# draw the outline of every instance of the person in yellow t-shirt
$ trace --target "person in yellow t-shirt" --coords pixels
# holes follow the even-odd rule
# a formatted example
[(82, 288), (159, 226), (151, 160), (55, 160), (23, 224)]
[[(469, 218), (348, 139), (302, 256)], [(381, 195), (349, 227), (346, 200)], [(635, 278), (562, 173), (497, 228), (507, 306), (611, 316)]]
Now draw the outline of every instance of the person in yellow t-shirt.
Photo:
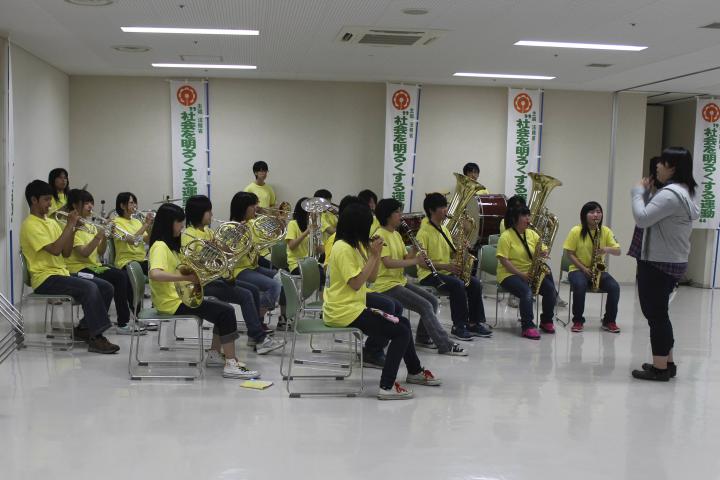
[(50, 207), (48, 211), (48, 216), (52, 215), (56, 211), (65, 207), (67, 203), (67, 197), (69, 190), (69, 178), (67, 170), (63, 168), (55, 168), (49, 172), (48, 178), (48, 182), (52, 189), (52, 198)]
[[(479, 177), (480, 171), (479, 165), (473, 162), (468, 162), (463, 167), (463, 175), (464, 175), (477, 182)], [(483, 188), (484, 189), (478, 189), (475, 193), (475, 195), (486, 195), (490, 193), (487, 189)]]
[[(332, 211), (326, 211), (321, 213), (321, 221), (322, 243), (325, 245), (329, 237), (335, 233), (339, 213), (335, 213)], [(326, 189), (319, 189), (314, 193), (314, 197), (322, 198), (332, 203), (332, 193)], [(322, 263), (324, 260), (324, 252), (321, 261)]]
[[(572, 309), (573, 321), (572, 332), (582, 332), (585, 321), (583, 317), (586, 292), (591, 286), (591, 265), (595, 236), (599, 235), (599, 248), (603, 262), (607, 254), (619, 256), (621, 252), (620, 246), (615, 239), (613, 232), (607, 227), (602, 225), (603, 211), (599, 203), (591, 201), (582, 206), (580, 213), (581, 224), (573, 227), (564, 242), (563, 247), (571, 262), (568, 277), (572, 289), (573, 301)], [(602, 329), (613, 333), (621, 332), (616, 322), (620, 292), (619, 285), (607, 271), (602, 271), (600, 278), (600, 289), (607, 294), (605, 310), (605, 314), (602, 320)]]
[(332, 327), (356, 327), (368, 335), (384, 338), (390, 341), (381, 376), (378, 398), (382, 400), (412, 398), (413, 392), (399, 384), (396, 380), (401, 360), (404, 360), (408, 371), (407, 382), (425, 385), (437, 385), (441, 383), (431, 372), (422, 366), (412, 342), (412, 333), (409, 321), (404, 317), (396, 317), (385, 312), (366, 308), (366, 283), (375, 281), (378, 271), (383, 242), (379, 237), (371, 241), (368, 234), (372, 219), (372, 213), (366, 205), (352, 204), (347, 206), (340, 215), (337, 227), (336, 239), (329, 261), (329, 271), (330, 285), (326, 288), (325, 299), (323, 306), (323, 320), (326, 325)]
[(54, 190), (47, 182), (35, 180), (26, 185), (25, 196), (30, 208), (30, 215), (23, 221), (20, 231), (21, 255), (24, 256), (34, 292), (39, 294), (60, 295), (69, 295), (82, 305), (84, 316), (79, 325), (73, 329), (74, 337), (87, 342), (89, 352), (108, 354), (117, 352), (119, 347), (109, 342), (102, 334), (111, 326), (108, 310), (113, 297), (113, 288), (111, 284), (97, 277), (87, 278), (72, 277), (66, 268), (64, 258), (71, 256), (76, 227), (80, 216), (76, 210), (69, 211), (65, 228), (61, 228), (58, 222), (47, 218)]
[(245, 365), (236, 359), (235, 341), (238, 337), (235, 309), (227, 303), (216, 299), (205, 298), (198, 307), (192, 308), (183, 304), (175, 286), (176, 282), (198, 283), (198, 277), (194, 272), (177, 270), (180, 263), (181, 233), (184, 227), (185, 214), (182, 208), (174, 204), (167, 203), (160, 206), (155, 218), (150, 236), (149, 265), (149, 278), (153, 304), (159, 313), (174, 315), (195, 315), (214, 324), (213, 335), (208, 361), (212, 358), (216, 361), (220, 360), (223, 365), (223, 377), (245, 379), (260, 377), (258, 372), (247, 369)]
[(490, 338), (493, 331), (487, 326), (482, 296), (482, 283), (475, 277), (471, 277), (469, 285), (465, 286), (464, 281), (458, 277), (459, 269), (451, 260), (456, 248), (449, 231), (441, 224), (447, 216), (447, 199), (439, 192), (426, 195), (423, 204), (426, 215), (415, 238), (424, 249), (428, 257), (433, 263), (438, 273), (437, 279), (424, 263), (418, 265), (418, 277), (422, 285), (434, 287), (449, 294), (452, 323), (451, 336), (459, 340), (472, 341), (474, 337)]
[(276, 205), (276, 198), (274, 190), (270, 185), (266, 183), (269, 169), (267, 163), (263, 161), (258, 161), (253, 164), (253, 172), (255, 179), (253, 182), (246, 186), (245, 191), (253, 193), (258, 197), (260, 207), (267, 208), (274, 208)]
[[(519, 299), (519, 305), (522, 337), (536, 340), (541, 337), (534, 322), (533, 301), (533, 294), (530, 288), (528, 275), (540, 238), (537, 232), (530, 228), (530, 210), (525, 206), (520, 206), (511, 210), (507, 217), (509, 221), (507, 230), (501, 235), (498, 243), (496, 255), (499, 262), (497, 268), (497, 281), (506, 290)], [(550, 273), (545, 276), (538, 293), (543, 296), (542, 305), (542, 312), (540, 316), (540, 329), (545, 332), (551, 334), (555, 332), (553, 323), (556, 300), (556, 288)], [(541, 246), (540, 255), (547, 256), (547, 247)]]
[[(112, 284), (114, 291), (114, 298), (117, 314), (117, 324), (116, 333), (123, 335), (132, 335), (132, 329), (129, 324), (130, 312), (127, 293), (129, 284), (129, 280), (126, 272), (111, 266), (102, 264), (99, 257), (103, 255), (107, 246), (107, 238), (104, 230), (88, 224), (76, 230), (74, 238), (72, 253), (66, 262), (70, 274), (77, 276), (82, 274), (93, 275)], [(94, 205), (94, 199), (91, 193), (85, 190), (71, 189), (68, 194), (68, 206), (80, 213), (81, 219), (91, 219)], [(146, 328), (138, 326), (137, 331), (144, 332)]]
[(393, 298), (400, 302), (402, 306), (421, 315), (415, 342), (416, 346), (422, 346), (432, 349), (437, 349), (439, 354), (459, 356), (467, 356), (467, 352), (456, 343), (451, 341), (437, 318), (438, 302), (435, 296), (423, 289), (407, 281), (404, 274), (404, 267), (426, 264), (424, 258), (413, 248), (408, 254), (401, 234), (397, 231), (402, 221), (402, 204), (394, 199), (382, 199), (377, 205), (375, 214), (381, 226), (375, 233), (384, 240), (378, 275), (372, 286), (372, 290)]
[(370, 230), (370, 236), (374, 235), (375, 231), (381, 226), (374, 214), (375, 209), (378, 202), (378, 197), (372, 190), (366, 189), (358, 192), (358, 198), (364, 203), (368, 206), (373, 213), (373, 218)]

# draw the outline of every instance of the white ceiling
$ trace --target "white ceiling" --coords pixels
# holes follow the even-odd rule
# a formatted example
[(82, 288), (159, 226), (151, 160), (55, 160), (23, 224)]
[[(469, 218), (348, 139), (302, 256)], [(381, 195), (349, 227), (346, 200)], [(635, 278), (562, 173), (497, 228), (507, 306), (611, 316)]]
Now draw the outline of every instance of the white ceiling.
[[(720, 31), (697, 28), (720, 19), (719, 0), (118, 0), (106, 7), (79, 7), (60, 0), (0, 0), (0, 28), (13, 42), (71, 75), (112, 75), (205, 76), (204, 71), (153, 69), (150, 62), (180, 62), (180, 55), (220, 55), (225, 63), (256, 64), (258, 71), (212, 71), (209, 75), (217, 77), (372, 81), (398, 81), (458, 85), (517, 85), (547, 88), (610, 91), (621, 90), (720, 66)], [(339, 44), (335, 39), (343, 26), (372, 26), (446, 29), (444, 37), (425, 47), (381, 47)], [(136, 34), (122, 33), (120, 26), (167, 26), (245, 28), (261, 30), (259, 37), (234, 37)], [(639, 88), (644, 91), (720, 94), (720, 69)], [(527, 39), (648, 45), (648, 49), (639, 53), (537, 48), (512, 46), (519, 39)], [(450, 76), (457, 71), (557, 75), (553, 81), (517, 81), (458, 78)], [(125, 44), (150, 46), (152, 50), (146, 53), (119, 53), (110, 47)], [(402, 8), (423, 7), (431, 11), (423, 16), (404, 15)], [(611, 63), (609, 68), (588, 68), (588, 63)]]

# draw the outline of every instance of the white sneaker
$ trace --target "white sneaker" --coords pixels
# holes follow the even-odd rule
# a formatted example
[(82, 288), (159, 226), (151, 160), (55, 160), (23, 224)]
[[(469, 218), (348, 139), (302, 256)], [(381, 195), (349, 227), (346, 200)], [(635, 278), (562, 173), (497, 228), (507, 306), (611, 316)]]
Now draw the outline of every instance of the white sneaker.
[(205, 360), (205, 367), (224, 367), (226, 362), (225, 363), (225, 358), (223, 354), (215, 350), (208, 350)]
[(422, 385), (427, 386), (439, 386), (443, 383), (431, 373), (432, 372), (424, 368), (422, 371), (416, 374), (412, 374), (408, 373), (406, 380), (407, 383)]
[(405, 400), (413, 398), (413, 391), (402, 386), (396, 381), (393, 386), (389, 389), (379, 388), (377, 396), (378, 400)]
[[(131, 324), (127, 324), (123, 326), (116, 326), (116, 333), (119, 335), (133, 335), (133, 328), (129, 325)], [(134, 329), (135, 334), (144, 335), (147, 333), (145, 328), (139, 326)]]
[(251, 370), (249, 370), (245, 367), (240, 365), (240, 363), (235, 359), (228, 359), (225, 363), (223, 370), (222, 376), (225, 378), (250, 379), (260, 378), (259, 372)]
[(284, 340), (275, 339), (274, 337), (266, 336), (264, 340), (260, 343), (255, 346), (255, 350), (258, 355), (264, 355), (275, 350), (282, 348), (285, 344)]

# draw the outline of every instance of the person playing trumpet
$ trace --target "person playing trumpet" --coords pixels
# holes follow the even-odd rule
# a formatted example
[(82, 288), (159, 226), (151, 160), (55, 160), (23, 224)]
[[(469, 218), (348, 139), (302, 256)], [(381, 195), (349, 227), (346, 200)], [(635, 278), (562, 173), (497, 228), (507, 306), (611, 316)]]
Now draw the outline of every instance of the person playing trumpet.
[[(573, 321), (572, 332), (582, 332), (584, 327), (585, 319), (583, 315), (584, 311), (586, 293), (591, 284), (592, 278), (593, 260), (602, 262), (607, 254), (619, 256), (621, 251), (612, 231), (602, 224), (603, 212), (601, 205), (593, 200), (582, 206), (580, 213), (581, 224), (573, 227), (564, 242), (563, 247), (571, 263), (569, 269), (568, 278), (572, 287), (573, 301), (572, 309)], [(616, 323), (620, 293), (619, 285), (609, 273), (605, 270), (598, 272), (600, 276), (599, 289), (607, 294), (605, 313), (602, 323), (602, 329), (614, 333), (621, 333)], [(596, 242), (598, 249), (599, 259), (593, 259), (594, 250)]]

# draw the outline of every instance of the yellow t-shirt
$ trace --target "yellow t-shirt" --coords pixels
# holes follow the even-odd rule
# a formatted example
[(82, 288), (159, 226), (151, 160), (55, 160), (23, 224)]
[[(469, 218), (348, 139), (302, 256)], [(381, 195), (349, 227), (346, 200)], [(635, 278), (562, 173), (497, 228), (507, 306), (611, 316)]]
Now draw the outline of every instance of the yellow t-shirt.
[(261, 186), (253, 182), (245, 187), (245, 191), (253, 193), (257, 196), (259, 201), (258, 205), (264, 208), (268, 208), (276, 204), (276, 200), (275, 193), (272, 187), (269, 185), (267, 183)]
[[(451, 247), (440, 233), (429, 221), (426, 216), (422, 221), (416, 237), (417, 241), (423, 248), (432, 262), (436, 264), (445, 264), (450, 263), (452, 252)], [(432, 273), (423, 262), (423, 264), (418, 265), (418, 278), (420, 281)], [(452, 242), (452, 236), (446, 227), (442, 226), (441, 227), (446, 237)], [(450, 275), (450, 271), (438, 270), (438, 272), (446, 275)]]
[[(593, 246), (590, 234), (586, 235), (584, 239), (581, 236), (582, 225), (576, 225), (570, 231), (563, 245), (563, 249), (573, 251), (580, 262), (589, 268), (592, 257)], [(602, 226), (600, 241), (600, 248), (605, 247), (618, 248), (621, 246), (617, 242), (610, 228)], [(570, 272), (578, 269), (571, 261), (569, 269)]]
[(73, 274), (89, 267), (101, 267), (102, 265), (99, 260), (97, 247), (92, 251), (88, 257), (83, 257), (76, 252), (75, 247), (82, 247), (91, 243), (97, 234), (97, 230), (95, 226), (91, 225), (85, 225), (84, 228), (90, 230), (90, 232), (83, 230), (76, 230), (74, 235), (73, 246), (73, 250), (70, 256), (65, 260), (68, 271)]
[[(159, 312), (167, 314), (174, 314), (182, 302), (178, 295), (173, 282), (161, 282), (150, 280), (150, 284), (152, 300), (154, 306)], [(165, 242), (159, 240), (154, 242), (149, 251), (149, 271), (155, 269), (159, 269), (169, 273), (175, 273), (179, 262), (177, 254), (169, 248)]]
[[(523, 273), (527, 273), (532, 265), (532, 261), (527, 252), (522, 242), (514, 229), (508, 229), (501, 235), (497, 246), (496, 257), (502, 257), (510, 260), (517, 269)], [(525, 230), (526, 240), (531, 254), (534, 254), (538, 242), (540, 238), (538, 233), (529, 228)], [(502, 263), (498, 262), (497, 269), (497, 280), (499, 284), (502, 281), (513, 274), (506, 270)]]
[[(146, 257), (145, 244), (142, 242), (135, 246), (125, 241), (114, 239), (115, 251), (115, 267), (122, 268), (131, 261), (143, 262)], [(126, 232), (132, 235), (143, 227), (143, 223), (136, 219), (128, 219), (118, 216), (113, 219), (114, 223)]]
[(335, 232), (333, 234), (329, 236), (327, 240), (324, 244), (325, 259), (324, 264), (326, 266), (328, 265), (329, 259), (336, 236)]
[(373, 214), (373, 221), (371, 225), (370, 230), (369, 236), (371, 237), (375, 234), (376, 230), (380, 228), (381, 226), (379, 222), (375, 216)]
[(501, 219), (500, 222), (499, 229), (499, 233), (501, 234), (506, 230), (505, 223), (504, 219)]
[(37, 288), (49, 277), (55, 275), (68, 276), (70, 272), (66, 269), (64, 258), (60, 255), (53, 255), (47, 252), (44, 247), (53, 243), (62, 235), (62, 230), (56, 221), (45, 218), (40, 218), (31, 214), (23, 222), (21, 226), (20, 239), (21, 250), (27, 261), (27, 267), (31, 277), (31, 285), (33, 289)]
[[(387, 268), (381, 260), (377, 277), (371, 287), (371, 291), (381, 293), (397, 286), (405, 286), (407, 282), (405, 277), (403, 268)], [(376, 234), (382, 238), (385, 244), (382, 249), (381, 254), (381, 258), (388, 257), (395, 260), (403, 260), (406, 253), (406, 249), (401, 234), (396, 231), (391, 232), (382, 227), (376, 230)]]
[(366, 262), (360, 252), (344, 241), (340, 240), (334, 244), (332, 254), (328, 263), (330, 284), (324, 291), (323, 314), (323, 321), (327, 326), (336, 327), (346, 327), (358, 318), (366, 306), (367, 287), (364, 283), (356, 292), (347, 282), (355, 277), (362, 271)]
[[(243, 256), (237, 264), (233, 272), (233, 277), (235, 277), (243, 271), (247, 269), (256, 269), (259, 264), (259, 256), (256, 248), (254, 248), (249, 252)], [(251, 232), (254, 232), (253, 227), (256, 219), (252, 219), (248, 221), (248, 226)], [(253, 235), (253, 244), (256, 244), (255, 238)], [(259, 253), (262, 255), (262, 252)]]
[[(289, 248), (287, 250), (287, 256), (289, 269), (291, 272), (298, 267), (298, 263), (299, 259), (304, 258), (308, 256), (309, 236), (306, 236), (297, 248), (293, 250)], [(285, 241), (297, 239), (301, 236), (302, 232), (296, 220), (292, 220), (288, 225)]]
[(57, 201), (53, 195), (51, 198), (51, 203), (50, 207), (48, 211), (48, 216), (49, 216), (56, 211), (62, 208), (66, 205), (67, 201), (67, 196), (63, 193), (61, 191), (58, 195), (58, 199)]
[(200, 240), (209, 240), (213, 238), (213, 232), (210, 228), (206, 226), (204, 230), (201, 230), (192, 226), (187, 226), (181, 235), (181, 246), (183, 247), (192, 241), (197, 239)]
[(329, 227), (336, 228), (338, 219), (336, 215), (330, 212), (326, 211), (321, 213), (321, 222), (322, 240), (324, 245), (332, 234), (326, 231)]

